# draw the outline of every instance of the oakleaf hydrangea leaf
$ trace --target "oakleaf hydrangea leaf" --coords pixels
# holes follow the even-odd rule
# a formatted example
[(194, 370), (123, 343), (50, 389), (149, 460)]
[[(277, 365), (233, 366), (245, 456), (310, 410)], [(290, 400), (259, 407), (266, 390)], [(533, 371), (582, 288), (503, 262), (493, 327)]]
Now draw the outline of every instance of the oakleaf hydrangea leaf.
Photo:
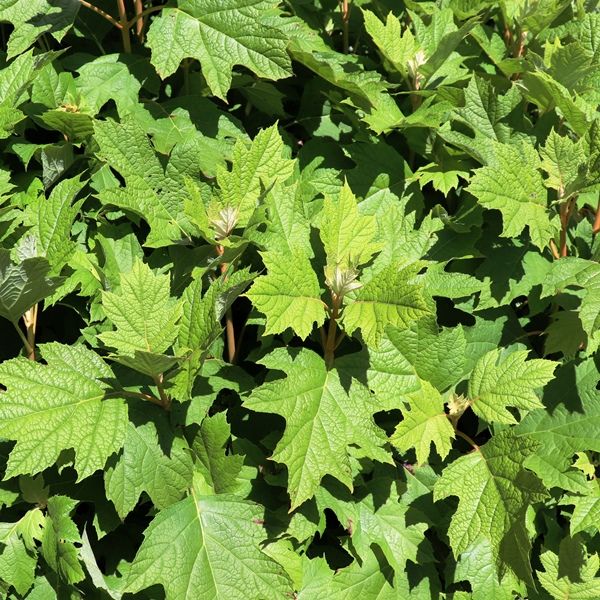
[[(124, 518), (135, 506), (142, 491), (147, 492), (155, 506), (160, 509), (168, 506), (181, 499), (184, 491), (192, 484), (192, 460), (187, 444), (180, 438), (170, 433), (168, 425), (164, 422), (163, 415), (159, 415), (153, 420), (148, 419), (149, 408), (144, 407), (145, 422), (134, 423), (128, 421), (122, 451), (115, 465), (110, 467), (105, 473), (106, 496), (113, 502), (120, 517)], [(160, 438), (168, 448), (166, 452), (160, 444)]]
[(15, 589), (20, 595), (24, 595), (32, 585), (34, 580), (37, 561), (36, 557), (26, 548), (24, 542), (15, 534), (3, 540), (4, 547), (2, 549), (0, 556), (0, 579), (6, 582), (10, 582)]
[(567, 198), (583, 187), (586, 182), (586, 159), (584, 147), (581, 141), (576, 142), (567, 136), (559, 136), (554, 129), (549, 135), (544, 146), (540, 150), (542, 165), (548, 176), (545, 182), (546, 186), (557, 190), (561, 198)]
[(286, 52), (287, 38), (284, 20), (278, 16), (276, 7), (278, 3), (273, 0), (183, 0), (178, 3), (178, 7), (164, 9), (159, 17), (153, 21), (148, 33), (148, 44), (152, 53), (152, 62), (161, 76), (165, 78), (175, 72), (184, 58), (189, 57), (200, 61), (203, 73), (213, 94), (224, 100), (231, 84), (231, 71), (236, 64), (252, 70), (257, 76), (269, 79), (281, 79), (291, 74), (289, 57)]
[(104, 399), (107, 388), (107, 380), (113, 377), (112, 371), (97, 354), (80, 345), (66, 346), (55, 342), (38, 346), (47, 365), (20, 358), (10, 360), (0, 364), (0, 383), (6, 387), (0, 406), (0, 436), (17, 442), (9, 457), (6, 478), (21, 474), (35, 474), (54, 464), (62, 450), (75, 450), (74, 466), (81, 480), (104, 466), (107, 458), (121, 448), (124, 438), (128, 412), (124, 401), (118, 398)]
[(49, 277), (50, 266), (46, 258), (40, 257), (26, 258), (16, 265), (11, 259), (9, 250), (0, 249), (0, 315), (16, 324), (23, 314), (34, 305), (52, 294), (60, 286), (62, 279), (54, 277)]
[(168, 275), (155, 274), (146, 264), (138, 259), (130, 272), (121, 276), (121, 286), (119, 292), (103, 292), (102, 303), (106, 315), (116, 330), (104, 332), (99, 335), (100, 340), (108, 346), (116, 349), (118, 361), (149, 375), (158, 375), (171, 364), (172, 357), (159, 358), (171, 346), (177, 335), (179, 319), (181, 315), (181, 305), (170, 296), (170, 283)]
[(282, 182), (289, 178), (293, 172), (295, 161), (289, 158), (289, 152), (282, 139), (275, 124), (271, 127), (260, 131), (249, 146), (242, 138), (238, 138), (233, 150), (231, 170), (219, 169), (217, 176), (220, 192), (218, 197), (220, 207), (235, 209), (236, 226), (242, 227), (246, 225), (257, 205), (262, 189), (267, 189), (276, 182)]
[(26, 211), (27, 223), (33, 226), (33, 231), (37, 241), (37, 250), (40, 256), (45, 256), (53, 268), (53, 272), (58, 273), (67, 261), (74, 250), (74, 244), (71, 239), (71, 228), (81, 205), (81, 201), (73, 203), (73, 200), (84, 184), (77, 178), (62, 180), (55, 186), (47, 199), (40, 195), (28, 205)]
[(163, 167), (151, 144), (146, 131), (142, 124), (130, 116), (118, 123), (110, 119), (94, 122), (94, 137), (99, 146), (98, 156), (123, 176), (126, 185), (119, 187), (116, 179), (99, 191), (98, 197), (103, 204), (116, 206), (133, 213), (147, 221), (150, 226), (150, 232), (146, 240), (146, 245), (159, 247), (170, 244), (172, 240), (179, 240), (191, 227), (184, 213), (184, 200), (186, 192), (181, 180), (174, 177), (171, 169)]
[(196, 468), (202, 475), (210, 487), (217, 493), (236, 493), (239, 486), (237, 478), (242, 468), (244, 457), (240, 455), (234, 455), (226, 454), (227, 448), (231, 435), (231, 429), (226, 420), (226, 412), (221, 412), (212, 416), (204, 418), (192, 445), (192, 450), (198, 461)]
[(353, 600), (357, 598), (368, 600), (400, 600), (411, 596), (407, 578), (402, 576), (394, 577), (393, 569), (386, 563), (379, 560), (377, 556), (371, 551), (363, 561), (354, 561), (348, 566), (334, 572), (329, 568), (325, 559), (317, 559), (307, 560), (304, 569), (303, 584), (298, 594), (298, 600)]
[(125, 590), (133, 593), (157, 584), (163, 585), (167, 600), (193, 600), (199, 598), (210, 600), (245, 600), (249, 598), (277, 598), (292, 594), (291, 584), (280, 566), (260, 550), (259, 545), (266, 535), (260, 524), (263, 514), (259, 507), (232, 495), (200, 496), (193, 495), (159, 512), (145, 532), (145, 538), (128, 573)]
[(574, 508), (570, 523), (570, 529), (571, 535), (587, 530), (598, 532), (600, 529), (600, 490), (596, 479), (589, 483), (589, 495), (568, 497), (562, 502), (565, 504), (572, 504)]
[[(389, 490), (389, 480), (382, 478), (371, 481), (369, 494), (358, 504), (356, 514), (356, 522), (352, 523), (352, 543), (361, 556), (366, 558), (371, 552), (371, 545), (375, 544), (380, 547), (387, 560), (398, 575), (405, 573), (407, 559), (416, 563), (419, 547), (424, 540), (427, 527), (426, 523), (415, 523), (408, 525), (406, 515), (409, 506), (402, 503), (394, 487)], [(379, 498), (387, 497), (386, 501), (380, 504)]]
[(495, 154), (490, 164), (477, 170), (471, 180), (468, 191), (476, 197), (483, 206), (490, 209), (498, 209), (502, 214), (503, 226), (502, 237), (518, 237), (527, 225), (532, 243), (542, 250), (554, 235), (554, 227), (548, 218), (546, 193), (539, 169), (541, 165), (539, 157), (532, 145), (525, 143), (508, 145), (504, 144), (494, 144)]
[[(289, 327), (299, 336), (304, 339), (310, 334), (314, 326), (321, 326), (325, 319), (325, 306), (320, 297), (320, 289), (318, 281), (307, 256), (299, 252), (287, 254), (276, 252), (265, 252), (261, 254), (268, 274), (258, 277), (246, 295), (257, 309), (266, 315), (266, 323), (265, 334), (282, 333)], [(289, 265), (294, 265), (293, 270)]]
[(413, 322), (423, 317), (434, 313), (433, 302), (425, 296), (422, 285), (413, 281), (420, 265), (414, 265), (404, 268), (399, 268), (396, 264), (391, 264), (379, 273), (358, 290), (355, 299), (344, 308), (342, 320), (345, 329), (348, 334), (352, 334), (357, 328), (361, 329), (362, 336), (368, 345), (377, 346), (380, 341), (387, 326), (408, 327)]
[(502, 357), (500, 350), (496, 349), (487, 353), (478, 360), (469, 379), (468, 397), (474, 412), (489, 422), (495, 421), (503, 423), (516, 423), (515, 417), (507, 410), (509, 406), (525, 410), (531, 410), (544, 407), (534, 390), (541, 388), (551, 380), (557, 363), (543, 359), (527, 360), (528, 352), (519, 350)]
[(74, 544), (82, 541), (77, 527), (69, 515), (77, 505), (77, 501), (65, 496), (53, 496), (48, 501), (46, 521), (42, 537), (41, 551), (44, 558), (53, 570), (64, 580), (69, 583), (75, 583), (84, 579), (85, 575), (79, 560), (78, 551)]
[(523, 468), (523, 461), (536, 450), (537, 445), (534, 441), (516, 437), (509, 429), (497, 434), (478, 450), (459, 458), (446, 467), (434, 488), (434, 497), (436, 501), (449, 496), (457, 496), (459, 500), (458, 508), (451, 521), (448, 532), (451, 546), (456, 557), (467, 550), (475, 542), (486, 541), (491, 544), (494, 563), (501, 577), (508, 566), (522, 579), (531, 580), (529, 557), (530, 542), (525, 525), (525, 513), (528, 506), (545, 498), (544, 489), (537, 477)]
[[(348, 445), (371, 447), (382, 446), (385, 441), (382, 431), (375, 426), (371, 415), (378, 409), (375, 403), (371, 404), (369, 395), (345, 390), (336, 371), (327, 369), (324, 360), (308, 348), (297, 351), (286, 349), (277, 349), (260, 361), (269, 368), (286, 372), (287, 377), (266, 383), (254, 390), (244, 404), (249, 410), (279, 414), (286, 419), (286, 429), (271, 458), (286, 465), (288, 469), (288, 491), (294, 508), (313, 496), (325, 474), (332, 475), (351, 490), (352, 484)], [(351, 386), (362, 387), (356, 381)]]
[(554, 261), (542, 285), (542, 297), (551, 296), (562, 292), (566, 293), (571, 286), (583, 289), (583, 296), (577, 310), (583, 328), (588, 337), (587, 344), (588, 349), (593, 352), (600, 342), (598, 338), (598, 330), (600, 326), (600, 266), (597, 262), (576, 257), (566, 257), (560, 261)]
[(373, 215), (360, 215), (357, 201), (349, 186), (345, 183), (338, 198), (326, 197), (322, 211), (319, 215), (320, 221), (320, 235), (326, 251), (328, 265), (334, 266), (338, 265), (344, 268), (361, 265), (369, 260), (381, 247), (373, 241), (377, 231), (377, 226)]
[(561, 576), (559, 569), (559, 557), (551, 551), (547, 551), (541, 554), (540, 559), (544, 570), (536, 572), (542, 586), (555, 600), (592, 600), (600, 596), (600, 578), (596, 576), (600, 565), (600, 559), (597, 554), (589, 556), (582, 568), (577, 581), (572, 581), (566, 576)]
[(385, 23), (381, 21), (374, 13), (368, 10), (363, 10), (366, 31), (371, 37), (388, 64), (405, 78), (409, 77), (410, 61), (414, 61), (418, 50), (418, 46), (411, 31), (407, 27), (403, 33), (400, 20), (390, 11), (387, 15)]
[[(515, 429), (517, 435), (531, 438), (539, 444), (537, 451), (527, 459), (526, 466), (537, 474), (544, 482), (547, 487), (561, 487), (570, 491), (582, 492), (582, 473), (571, 468), (572, 458), (577, 452), (586, 451), (600, 452), (600, 440), (596, 433), (600, 424), (600, 393), (596, 388), (599, 378), (598, 370), (593, 360), (588, 359), (578, 365), (574, 370), (569, 367), (558, 368), (554, 383), (547, 386), (545, 395), (548, 403), (554, 407), (550, 413), (545, 409), (536, 409), (527, 414)], [(574, 384), (576, 388), (580, 404), (565, 403), (565, 398), (569, 398)]]
[(13, 23), (14, 29), (8, 41), (8, 57), (11, 58), (27, 50), (40, 37), (47, 31), (56, 41), (60, 42), (74, 22), (80, 7), (80, 3), (67, 0), (50, 1), (46, 0), (17, 0), (13, 2), (4, 3), (0, 9), (0, 21)]
[(399, 424), (391, 437), (390, 442), (404, 452), (413, 447), (416, 449), (417, 463), (426, 462), (429, 456), (431, 443), (433, 443), (442, 459), (446, 458), (451, 448), (454, 432), (451, 424), (444, 410), (444, 402), (439, 392), (432, 386), (426, 382), (422, 382), (422, 386), (420, 390), (409, 395), (410, 410), (403, 411), (403, 419)]

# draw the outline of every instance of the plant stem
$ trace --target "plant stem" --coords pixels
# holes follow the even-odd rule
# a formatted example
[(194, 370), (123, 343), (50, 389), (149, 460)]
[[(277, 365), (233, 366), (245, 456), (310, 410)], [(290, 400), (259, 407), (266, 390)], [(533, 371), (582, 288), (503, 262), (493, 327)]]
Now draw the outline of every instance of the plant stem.
[(164, 407), (162, 400), (151, 394), (140, 392), (136, 392), (124, 390), (117, 390), (108, 393), (105, 397), (126, 397), (139, 399), (150, 402), (159, 406)]
[(29, 356), (34, 352), (34, 348), (31, 347), (27, 338), (19, 326), (18, 323), (13, 323), (14, 326), (23, 344), (24, 349), (28, 356)]
[[(236, 349), (235, 332), (231, 307), (228, 308), (225, 315), (226, 325), (226, 331), (227, 353), (228, 361), (233, 364), (236, 356)], [(226, 274), (230, 263), (221, 263), (220, 267), (221, 273), (226, 280), (227, 276)], [(222, 256), (224, 252), (224, 248), (222, 245), (218, 245), (216, 249), (218, 255)]]
[(134, 9), (136, 17), (135, 23), (136, 29), (136, 34), (139, 42), (143, 44), (144, 34), (144, 17), (142, 16), (143, 10), (142, 0), (134, 0)]
[(38, 308), (38, 304), (36, 304), (25, 312), (22, 318), (26, 328), (26, 337), (27, 343), (25, 346), (29, 360), (36, 360), (35, 353), (35, 338), (37, 322)]
[(336, 344), (337, 320), (339, 315), (340, 299), (334, 292), (331, 292), (332, 300), (332, 307), (328, 330), (325, 343), (324, 352), (324, 357), (326, 365), (328, 369), (332, 367), (334, 359), (334, 355)]
[(596, 211), (595, 216), (593, 227), (593, 233), (596, 234), (600, 231), (600, 200), (599, 200)]
[(565, 258), (568, 254), (567, 239), (567, 232), (568, 226), (575, 204), (575, 200), (572, 198), (561, 204), (560, 210), (561, 231), (560, 236), (560, 256)]
[(127, 15), (124, 0), (117, 0), (117, 8), (118, 6), (119, 17), (123, 48), (124, 52), (128, 54), (131, 53), (131, 43), (129, 31)]
[(153, 378), (156, 386), (159, 393), (160, 400), (160, 404), (166, 411), (170, 410), (171, 400), (166, 393), (164, 387), (163, 378), (163, 373)]
[(78, 0), (82, 5), (95, 12), (107, 20), (117, 28), (122, 30), (122, 25), (116, 19), (106, 12), (98, 7), (92, 4), (86, 0)]
[(150, 7), (145, 9), (138, 13), (127, 22), (127, 27), (130, 28), (135, 24), (141, 19), (150, 14), (163, 10), (166, 6), (166, 4), (162, 4), (162, 5)]
[(343, 51), (346, 55), (349, 51), (349, 28), (350, 6), (350, 0), (340, 0), (340, 7), (342, 19), (343, 37)]
[(457, 429), (455, 429), (455, 431), (456, 435), (462, 438), (470, 444), (474, 450), (478, 451), (481, 449), (480, 448), (471, 437), (461, 431)]

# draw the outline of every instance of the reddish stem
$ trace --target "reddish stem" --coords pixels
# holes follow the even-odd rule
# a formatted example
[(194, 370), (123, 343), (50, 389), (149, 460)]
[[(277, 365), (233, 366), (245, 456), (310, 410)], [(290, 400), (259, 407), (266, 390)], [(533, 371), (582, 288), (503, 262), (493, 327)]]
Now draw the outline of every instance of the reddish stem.
[(593, 233), (596, 234), (600, 231), (600, 200), (599, 202), (596, 210), (595, 217), (593, 227)]
[[(228, 308), (225, 315), (226, 325), (226, 333), (227, 351), (228, 361), (233, 364), (236, 357), (236, 347), (235, 332), (231, 308)], [(229, 263), (222, 262), (220, 266), (220, 270), (225, 279), (228, 279), (226, 274), (229, 266)], [(224, 248), (221, 244), (216, 247), (217, 254), (221, 257), (224, 253)]]
[(333, 364), (336, 345), (337, 320), (339, 315), (340, 301), (341, 299), (333, 292), (331, 293), (332, 299), (332, 307), (328, 330), (325, 343), (324, 352), (324, 357), (327, 368), (331, 368)]

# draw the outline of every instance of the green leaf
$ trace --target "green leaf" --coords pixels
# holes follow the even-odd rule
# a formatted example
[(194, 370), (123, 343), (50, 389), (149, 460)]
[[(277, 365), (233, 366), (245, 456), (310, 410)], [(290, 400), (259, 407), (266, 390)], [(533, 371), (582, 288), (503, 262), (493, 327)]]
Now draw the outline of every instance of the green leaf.
[[(246, 295), (257, 309), (267, 316), (265, 334), (281, 333), (289, 327), (303, 340), (312, 332), (314, 326), (320, 327), (325, 319), (325, 306), (320, 297), (320, 289), (318, 281), (307, 256), (299, 252), (288, 254), (277, 252), (265, 252), (260, 253), (268, 273), (257, 278)], [(293, 263), (294, 269), (289, 268)]]
[(163, 357), (165, 352), (174, 343), (178, 330), (178, 321), (181, 316), (181, 304), (171, 297), (169, 276), (154, 273), (146, 264), (139, 260), (134, 263), (131, 272), (121, 275), (121, 285), (118, 293), (103, 292), (102, 303), (105, 313), (115, 330), (101, 333), (98, 337), (104, 344), (115, 349), (117, 353), (115, 359), (124, 364), (151, 376), (157, 376), (171, 364), (173, 357)]
[[(249, 597), (258, 598), (278, 598), (292, 593), (291, 584), (280, 566), (260, 550), (259, 545), (265, 535), (261, 525), (262, 511), (254, 504), (229, 495), (207, 496), (193, 495), (158, 513), (146, 531), (144, 540), (128, 573), (125, 590), (136, 592), (156, 584), (163, 585), (167, 600), (189, 600), (200, 597), (207, 600), (229, 599), (234, 600), (245, 600)], [(177, 575), (173, 576), (173, 565), (177, 565)]]
[(0, 579), (10, 583), (20, 595), (24, 595), (33, 584), (37, 559), (35, 551), (36, 547), (36, 541), (41, 541), (45, 522), (45, 518), (40, 508), (34, 508), (26, 513), (17, 523), (0, 523), (0, 542), (4, 545), (0, 554)]
[(551, 380), (557, 363), (543, 359), (527, 360), (528, 352), (519, 350), (502, 357), (500, 350), (495, 349), (482, 356), (475, 365), (469, 381), (468, 395), (470, 404), (476, 414), (490, 422), (511, 423), (518, 422), (506, 407), (513, 407), (528, 411), (544, 407), (534, 390), (541, 388)]
[(118, 187), (116, 180), (109, 186), (101, 190), (98, 195), (102, 203), (115, 206), (131, 212), (147, 221), (151, 229), (146, 242), (146, 246), (161, 246), (168, 245), (174, 240), (179, 240), (189, 226), (188, 221), (184, 214), (184, 199), (186, 195), (181, 182), (166, 174), (164, 169), (149, 140), (144, 129), (140, 123), (129, 117), (118, 123), (112, 120), (94, 122), (95, 139), (99, 146), (98, 156), (122, 175), (125, 180), (125, 187)]
[(17, 324), (22, 315), (30, 308), (54, 292), (59, 286), (62, 281), (58, 278), (47, 277), (51, 267), (44, 257), (27, 258), (16, 264), (12, 262), (9, 251), (0, 248), (0, 315), (13, 323)]
[(45, 66), (55, 58), (59, 53), (54, 52), (50, 52), (34, 55), (32, 49), (14, 59), (11, 63), (0, 70), (0, 96), (5, 106), (12, 106), (16, 108), (24, 102), (29, 96), (29, 90), (33, 82), (40, 74)]
[(502, 214), (503, 222), (502, 237), (518, 237), (527, 226), (531, 240), (534, 245), (541, 249), (547, 246), (554, 233), (554, 228), (548, 216), (546, 196), (539, 168), (541, 164), (537, 153), (531, 145), (524, 143), (517, 145), (494, 144), (495, 156), (490, 164), (477, 170), (471, 180), (468, 190), (486, 208), (499, 210)]
[(3, 2), (0, 6), (0, 21), (11, 23), (15, 27), (8, 41), (8, 59), (22, 53), (35, 43), (38, 38), (47, 32), (59, 43), (73, 24), (80, 8), (80, 4), (71, 0), (61, 0), (50, 2), (46, 0), (17, 0), (13, 2)]
[(363, 9), (364, 18), (366, 31), (371, 37), (389, 66), (398, 72), (406, 79), (409, 75), (410, 61), (414, 61), (418, 48), (413, 35), (408, 27), (403, 33), (400, 21), (391, 11), (387, 13), (385, 24), (371, 11)]
[[(375, 424), (372, 417), (377, 408), (364, 388), (354, 380), (348, 389), (344, 388), (336, 371), (327, 369), (323, 359), (309, 349), (298, 350), (277, 349), (259, 362), (270, 369), (282, 370), (287, 374), (285, 378), (266, 383), (254, 390), (244, 404), (249, 410), (278, 414), (286, 419), (286, 429), (271, 458), (286, 465), (288, 469), (288, 491), (293, 509), (314, 495), (323, 477), (328, 474), (338, 479), (348, 488), (353, 489), (348, 448), (351, 444), (376, 453), (386, 440), (384, 434)], [(381, 459), (385, 460), (385, 454), (380, 451)]]
[[(355, 521), (352, 525), (352, 540), (353, 544), (362, 557), (366, 559), (372, 553), (372, 545), (376, 545), (380, 548), (387, 561), (393, 568), (397, 576), (402, 576), (405, 572), (407, 561), (418, 562), (419, 548), (425, 539), (425, 532), (428, 527), (425, 523), (419, 523), (407, 524), (407, 506), (401, 502), (395, 489), (389, 489), (390, 481), (382, 478), (371, 482), (369, 494), (358, 504)], [(379, 500), (389, 494), (388, 498), (383, 502)]]
[(41, 550), (43, 557), (52, 569), (67, 583), (76, 583), (84, 579), (85, 575), (82, 567), (79, 561), (77, 549), (74, 544), (82, 542), (76, 525), (69, 515), (77, 505), (77, 501), (65, 496), (53, 496), (48, 501), (46, 523), (43, 532)]
[[(508, 117), (522, 99), (516, 88), (511, 88), (508, 93), (502, 95), (492, 86), (490, 82), (475, 75), (470, 80), (464, 91), (464, 106), (455, 109), (453, 116), (455, 120), (472, 130), (474, 136), (472, 140), (464, 140), (464, 144), (468, 144), (468, 151), (485, 164), (491, 161), (494, 154), (493, 146), (494, 142), (507, 144), (512, 142), (512, 137), (516, 133), (512, 128)], [(451, 137), (445, 138), (452, 143), (464, 139), (453, 131)], [(457, 144), (460, 148), (462, 144)]]
[(22, 474), (35, 474), (54, 464), (63, 450), (73, 449), (75, 453), (74, 464), (79, 480), (104, 467), (108, 457), (120, 449), (124, 440), (127, 409), (124, 402), (119, 398), (104, 399), (108, 387), (106, 381), (113, 377), (112, 372), (98, 355), (80, 345), (67, 346), (55, 343), (38, 346), (46, 364), (37, 363), (23, 358), (13, 359), (0, 364), (0, 382), (6, 387), (0, 407), (0, 435), (16, 442), (8, 461), (6, 477)]
[(149, 418), (149, 409), (145, 406), (143, 411), (131, 412), (136, 421), (127, 423), (123, 449), (115, 465), (108, 468), (105, 472), (106, 495), (114, 504), (118, 514), (123, 519), (133, 510), (142, 492), (146, 492), (155, 506), (159, 509), (165, 508), (181, 499), (185, 490), (192, 484), (192, 461), (188, 446), (181, 437), (173, 435), (162, 413)]
[(196, 468), (203, 476), (206, 481), (217, 494), (237, 493), (239, 485), (237, 479), (243, 465), (244, 457), (240, 455), (228, 455), (226, 451), (232, 434), (224, 412), (203, 419), (200, 429), (193, 442), (192, 449), (198, 461)]
[(335, 52), (325, 43), (318, 33), (304, 24), (297, 28), (296, 34), (290, 41), (288, 49), (293, 59), (297, 61), (331, 84), (348, 93), (352, 102), (364, 114), (363, 118), (374, 132), (378, 134), (393, 129), (404, 117), (392, 96), (387, 91), (388, 85), (375, 70), (366, 70), (359, 56)]
[(319, 215), (320, 221), (319, 225), (320, 235), (326, 252), (328, 265), (345, 268), (365, 264), (380, 249), (380, 245), (373, 241), (377, 232), (377, 227), (374, 217), (370, 215), (361, 215), (357, 201), (349, 186), (345, 183), (338, 198), (326, 197), (324, 203), (322, 211)]
[(298, 600), (353, 600), (359, 597), (366, 600), (400, 600), (411, 597), (407, 578), (400, 576), (395, 579), (392, 568), (384, 562), (380, 561), (374, 553), (370, 553), (363, 561), (353, 561), (351, 565), (333, 572), (328, 566), (325, 559), (313, 559), (305, 562), (303, 584), (298, 594)]
[[(600, 445), (596, 432), (600, 422), (600, 394), (596, 388), (598, 380), (598, 370), (592, 360), (586, 360), (574, 369), (570, 366), (558, 369), (555, 382), (546, 388), (546, 400), (553, 408), (551, 412), (545, 409), (538, 409), (528, 414), (516, 428), (516, 435), (527, 437), (534, 440), (540, 445), (536, 453), (527, 460), (526, 466), (535, 471), (548, 487), (557, 487), (581, 493), (587, 491), (582, 482), (581, 473), (570, 468), (574, 453), (582, 451), (600, 451)], [(577, 397), (565, 404), (564, 398), (571, 398), (570, 394), (572, 389), (577, 389)]]
[(525, 513), (528, 506), (544, 499), (545, 493), (540, 481), (523, 467), (524, 460), (535, 451), (537, 444), (533, 441), (515, 437), (509, 429), (499, 433), (477, 451), (461, 457), (446, 467), (434, 488), (434, 501), (454, 495), (459, 498), (458, 507), (448, 529), (451, 547), (456, 557), (469, 549), (473, 544), (484, 541), (491, 545), (493, 562), (500, 577), (510, 567), (521, 580), (531, 581), (531, 570), (529, 564), (530, 541), (525, 526)]
[(583, 328), (588, 337), (587, 344), (589, 350), (594, 351), (600, 342), (598, 335), (598, 329), (600, 325), (600, 320), (598, 316), (600, 311), (600, 266), (596, 262), (575, 257), (564, 257), (564, 260), (553, 262), (543, 282), (541, 293), (542, 298), (568, 292), (571, 287), (582, 288), (583, 294), (577, 312)]
[(231, 85), (231, 71), (235, 65), (245, 66), (259, 77), (270, 79), (281, 79), (291, 75), (290, 60), (286, 52), (287, 38), (285, 30), (286, 22), (278, 16), (277, 3), (272, 0), (254, 0), (243, 2), (239, 0), (228, 0), (217, 2), (213, 0), (184, 0), (175, 8), (166, 8), (152, 23), (148, 33), (148, 44), (152, 53), (152, 62), (163, 79), (175, 72), (184, 58), (194, 58), (200, 61), (203, 73), (213, 94), (224, 100)]
[[(134, 112), (138, 106), (138, 95), (141, 87), (141, 83), (134, 74), (134, 67), (139, 68), (140, 62), (129, 65), (123, 54), (107, 54), (85, 63), (78, 70), (79, 76), (76, 80), (76, 86), (81, 98), (82, 106), (93, 115), (97, 114), (106, 103), (111, 100), (116, 104), (121, 118)], [(148, 71), (152, 68), (148, 66)]]
[(71, 240), (71, 229), (83, 201), (73, 203), (74, 198), (82, 188), (83, 184), (78, 177), (61, 181), (53, 189), (48, 199), (39, 196), (27, 206), (26, 211), (27, 223), (32, 226), (32, 232), (36, 235), (38, 253), (48, 259), (55, 273), (59, 273), (74, 251), (74, 244)]
[(515, 577), (509, 572), (500, 581), (497, 575), (493, 560), (492, 546), (488, 540), (482, 540), (472, 546), (460, 555), (455, 573), (455, 580), (468, 580), (473, 591), (471, 600), (488, 600), (492, 598), (496, 600), (514, 600), (516, 591), (522, 591)]
[(36, 558), (25, 546), (24, 542), (15, 534), (3, 541), (4, 547), (0, 555), (0, 579), (10, 583), (20, 595), (24, 595), (32, 585), (35, 577), (35, 569), (37, 562)]
[(253, 241), (267, 251), (283, 251), (293, 253), (297, 251), (311, 257), (313, 253), (310, 243), (310, 223), (308, 217), (304, 191), (297, 181), (288, 185), (275, 184), (265, 197), (264, 204), (267, 214), (266, 230), (264, 232), (254, 231), (252, 235)]
[(545, 185), (558, 191), (559, 198), (568, 198), (582, 189), (586, 182), (586, 161), (585, 150), (581, 141), (575, 141), (567, 136), (560, 136), (553, 129), (549, 135), (544, 146), (540, 150), (542, 161), (542, 167), (548, 175)]
[(600, 490), (595, 480), (590, 483), (588, 490), (590, 495), (566, 497), (563, 501), (564, 504), (573, 504), (574, 508), (570, 523), (570, 532), (573, 537), (576, 534), (587, 530), (595, 532), (599, 532), (600, 522)]
[(246, 226), (256, 207), (263, 189), (267, 189), (276, 182), (283, 182), (292, 175), (295, 162), (289, 158), (289, 152), (282, 139), (275, 124), (271, 127), (260, 131), (249, 146), (239, 137), (233, 150), (231, 170), (219, 169), (217, 178), (220, 190), (219, 197), (219, 203), (224, 208), (233, 208), (236, 212), (236, 226), (241, 227)]
[(451, 449), (454, 436), (453, 428), (444, 410), (444, 402), (439, 392), (430, 384), (423, 382), (420, 390), (408, 396), (410, 409), (403, 412), (403, 418), (390, 438), (390, 442), (404, 453), (411, 448), (416, 448), (417, 463), (421, 464), (427, 461), (430, 453), (431, 442), (435, 445), (437, 451), (442, 459), (446, 458)]
[(591, 600), (598, 597), (600, 593), (600, 578), (596, 577), (600, 564), (600, 560), (597, 554), (587, 557), (579, 575), (578, 581), (571, 581), (568, 577), (559, 575), (559, 557), (551, 551), (547, 551), (541, 554), (540, 558), (544, 571), (535, 571), (543, 588), (556, 600)]
[(411, 323), (423, 317), (434, 314), (431, 300), (425, 296), (422, 285), (414, 282), (415, 277), (420, 265), (414, 265), (404, 268), (392, 264), (385, 268), (358, 290), (355, 299), (345, 306), (342, 316), (342, 322), (345, 330), (350, 335), (359, 327), (363, 337), (368, 345), (377, 346), (380, 342), (385, 329), (389, 325), (399, 327), (409, 327)]

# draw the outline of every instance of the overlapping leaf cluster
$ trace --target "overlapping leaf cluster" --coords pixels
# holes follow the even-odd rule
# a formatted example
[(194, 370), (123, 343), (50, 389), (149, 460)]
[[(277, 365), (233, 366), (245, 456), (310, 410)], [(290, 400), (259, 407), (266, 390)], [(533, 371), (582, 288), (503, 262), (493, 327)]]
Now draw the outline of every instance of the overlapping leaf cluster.
[(0, 598), (21, 600), (93, 598), (191, 600), (571, 599), (600, 598), (600, 405), (598, 352), (600, 344), (600, 8), (594, 0), (402, 0), (179, 0), (163, 6), (153, 0), (99, 4), (19, 0), (0, 3), (0, 340)]

